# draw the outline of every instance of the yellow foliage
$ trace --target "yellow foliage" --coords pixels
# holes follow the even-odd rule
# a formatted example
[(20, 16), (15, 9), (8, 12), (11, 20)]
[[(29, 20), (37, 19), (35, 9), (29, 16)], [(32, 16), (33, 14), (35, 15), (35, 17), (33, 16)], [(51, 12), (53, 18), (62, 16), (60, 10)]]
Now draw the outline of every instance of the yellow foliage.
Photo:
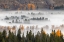
[(30, 9), (34, 10), (36, 8), (34, 4), (28, 3), (30, 4), (24, 5), (26, 4), (20, 4), (18, 10), (24, 9), (25, 11), (27, 5), (29, 11)]
[(33, 4), (28, 4), (28, 8), (30, 11), (30, 9), (34, 10), (35, 9), (35, 5)]
[(47, 34), (45, 33), (47, 32), (43, 31), (44, 34)]
[(35, 5), (34, 4), (30, 4), (32, 5), (32, 10), (36, 9), (35, 8)]
[(60, 38), (61, 34), (60, 30), (57, 30), (56, 35), (57, 36), (59, 36)]
[(11, 31), (11, 27), (9, 26), (6, 28)]
[(24, 30), (24, 26), (22, 25), (20, 25), (20, 29), (23, 30)]
[(8, 8), (9, 8), (9, 6), (5, 4), (3, 4), (3, 5), (5, 9)]
[(13, 26), (12, 30), (16, 30), (15, 26)]
[(24, 26), (22, 24), (22, 30), (24, 30)]
[(30, 11), (31, 5), (31, 4), (28, 4), (28, 8)]

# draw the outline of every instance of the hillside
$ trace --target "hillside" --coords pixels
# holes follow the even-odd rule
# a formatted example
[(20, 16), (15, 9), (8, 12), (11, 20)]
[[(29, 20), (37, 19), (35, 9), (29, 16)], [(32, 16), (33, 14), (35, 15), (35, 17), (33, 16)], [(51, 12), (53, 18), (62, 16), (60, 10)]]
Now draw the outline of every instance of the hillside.
[(28, 10), (41, 9), (59, 9), (64, 8), (64, 2), (63, 4), (64, 0), (0, 0), (0, 9), (4, 9), (13, 10)]

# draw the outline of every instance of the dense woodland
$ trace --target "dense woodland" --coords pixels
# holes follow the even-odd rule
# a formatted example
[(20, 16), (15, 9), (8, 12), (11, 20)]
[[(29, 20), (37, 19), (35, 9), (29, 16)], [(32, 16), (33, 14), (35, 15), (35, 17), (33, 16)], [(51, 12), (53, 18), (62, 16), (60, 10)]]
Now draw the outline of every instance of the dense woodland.
[(6, 31), (5, 30), (2, 32), (0, 32), (0, 42), (64, 42), (63, 35), (59, 29), (57, 32), (55, 30), (51, 30), (53, 31), (49, 34), (51, 35), (47, 34), (46, 33), (42, 28), (40, 33), (38, 30), (37, 35), (34, 35), (34, 33), (32, 33), (31, 29), (29, 33), (28, 30), (25, 38), (24, 33), (23, 33), (21, 38), (21, 30), (19, 28), (17, 35), (16, 35), (12, 32), (9, 31), (8, 37)]
[[(60, 9), (64, 8), (64, 0), (47, 0), (50, 2), (48, 2), (45, 0), (0, 0), (0, 9), (11, 10), (29, 10), (42, 9)], [(54, 5), (53, 2), (50, 1), (54, 1)], [(49, 3), (51, 4), (48, 4)]]

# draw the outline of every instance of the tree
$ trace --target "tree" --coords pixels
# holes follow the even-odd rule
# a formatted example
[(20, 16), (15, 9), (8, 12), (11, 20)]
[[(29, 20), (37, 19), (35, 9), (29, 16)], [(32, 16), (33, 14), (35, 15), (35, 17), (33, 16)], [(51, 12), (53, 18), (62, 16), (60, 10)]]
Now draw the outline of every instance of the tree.
[(5, 42), (5, 39), (3, 37), (2, 42)]
[(19, 28), (22, 30), (24, 30), (24, 26), (22, 25), (21, 24)]
[(21, 42), (25, 42), (24, 32), (22, 36)]
[(35, 37), (35, 42), (40, 42), (40, 32), (38, 31), (37, 35)]
[(55, 42), (55, 29), (53, 32), (53, 29), (51, 34), (50, 32), (50, 42)]
[(28, 3), (30, 4), (26, 5), (28, 6), (28, 10), (34, 10), (36, 8), (35, 4)]
[(8, 42), (14, 42), (14, 35), (15, 37), (14, 33), (9, 31), (8, 40)]
[(46, 37), (46, 42), (50, 42), (50, 38), (48, 33)]
[(42, 42), (46, 42), (46, 33), (42, 28), (41, 33), (41, 40)]
[(57, 34), (55, 35), (60, 37), (61, 35), (61, 33), (59, 29), (56, 33)]
[(33, 39), (32, 38), (32, 32), (31, 29), (28, 35), (29, 40)]
[(13, 42), (18, 42), (17, 37), (15, 34), (13, 37)]
[(34, 34), (33, 32), (32, 38), (32, 42), (35, 42)]
[(28, 8), (29, 11), (31, 8), (31, 4), (27, 4)]
[(32, 8), (33, 11), (36, 7), (35, 4), (31, 4)]
[(17, 35), (18, 42), (21, 42), (21, 30), (19, 28)]
[(2, 42), (2, 33), (0, 31), (0, 42)]
[[(41, 32), (38, 31), (36, 35), (33, 34), (35, 33), (32, 33), (31, 29), (29, 33), (28, 30), (25, 38), (24, 33), (23, 33), (21, 37), (21, 31), (22, 30), (18, 29), (17, 35), (13, 35), (15, 34), (9, 30), (9, 33), (7, 37), (6, 36), (7, 34), (5, 30), (2, 32), (0, 32), (0, 42), (64, 42), (64, 40), (62, 32), (59, 30), (56, 32), (55, 30), (51, 30), (53, 31), (49, 34), (51, 35), (47, 34), (46, 33), (43, 29), (42, 27)], [(15, 28), (15, 27), (14, 26), (14, 28)]]
[(3, 38), (6, 39), (6, 35), (7, 35), (6, 31), (4, 30), (2, 34)]

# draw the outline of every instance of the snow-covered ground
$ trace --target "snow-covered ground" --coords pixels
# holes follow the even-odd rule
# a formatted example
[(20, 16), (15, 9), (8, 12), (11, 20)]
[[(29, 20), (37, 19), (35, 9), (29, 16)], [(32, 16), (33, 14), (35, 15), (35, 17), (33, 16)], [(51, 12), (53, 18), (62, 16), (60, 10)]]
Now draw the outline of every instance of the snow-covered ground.
[[(34, 26), (38, 25), (38, 29), (34, 29), (33, 31), (35, 34), (35, 30), (38, 31), (40, 31), (41, 27), (43, 27), (47, 25), (49, 26), (49, 28), (44, 30), (48, 33), (50, 33), (52, 29), (51, 27), (52, 25), (59, 26), (63, 24), (64, 24), (64, 11), (58, 10), (60, 11), (56, 10), (58, 11), (54, 10), (48, 10), (50, 11), (46, 10), (42, 10), (44, 11), (39, 10), (41, 11), (35, 10), (31, 11), (33, 10), (30, 11), (1, 11), (0, 13), (0, 25), (3, 26), (13, 26), (14, 25), (18, 27), (18, 26), (23, 25), (25, 26), (23, 27), (30, 26)], [(10, 24), (5, 22), (7, 21), (2, 21), (1, 19), (5, 18), (5, 16), (10, 16), (8, 17), (13, 16), (22, 16), (20, 15), (25, 15), (31, 18), (32, 17), (42, 17), (42, 16), (47, 18), (51, 21), (31, 21), (30, 24), (23, 24), (21, 23), (17, 24), (18, 23)], [(61, 30), (64, 35), (64, 29)], [(26, 27), (24, 31), (25, 33), (26, 31)], [(31, 13), (34, 13), (32, 16)], [(39, 16), (38, 13), (41, 13)]]

